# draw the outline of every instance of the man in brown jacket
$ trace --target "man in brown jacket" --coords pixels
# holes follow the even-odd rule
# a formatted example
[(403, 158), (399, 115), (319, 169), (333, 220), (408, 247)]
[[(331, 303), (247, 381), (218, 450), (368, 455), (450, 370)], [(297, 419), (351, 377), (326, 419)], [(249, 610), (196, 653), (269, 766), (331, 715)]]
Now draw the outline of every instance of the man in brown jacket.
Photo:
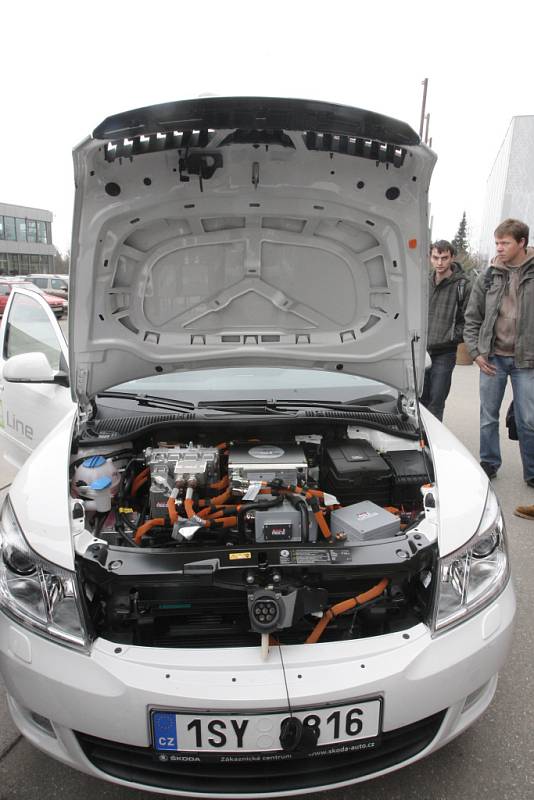
[(512, 384), (515, 417), (525, 482), (534, 489), (534, 248), (528, 247), (529, 228), (524, 222), (508, 218), (495, 229), (496, 256), (487, 269), (478, 277), (471, 294), (465, 317), (464, 340), (472, 357), (480, 370), (480, 455), (481, 465), (491, 479), (495, 476), (501, 464), (499, 433), (499, 413), (508, 378)]

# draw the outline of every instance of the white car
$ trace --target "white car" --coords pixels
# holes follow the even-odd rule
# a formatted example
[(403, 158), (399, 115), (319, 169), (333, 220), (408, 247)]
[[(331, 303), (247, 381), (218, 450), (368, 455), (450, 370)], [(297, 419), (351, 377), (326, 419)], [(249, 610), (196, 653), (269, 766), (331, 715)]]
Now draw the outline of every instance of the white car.
[(0, 665), (14, 722), (33, 745), (74, 768), (130, 788), (194, 797), (281, 797), (348, 785), (397, 769), (437, 750), (472, 724), (490, 704), (511, 643), (515, 607), (502, 511), (488, 479), (460, 442), (416, 401), (425, 361), (428, 232), (427, 193), (435, 156), (407, 125), (372, 112), (315, 101), (212, 97), (137, 110), (106, 119), (74, 152), (76, 191), (71, 270), (69, 350), (51, 311), (39, 295), (15, 286), (2, 321), (2, 448), (7, 459), (20, 467), (1, 512), (0, 607)]

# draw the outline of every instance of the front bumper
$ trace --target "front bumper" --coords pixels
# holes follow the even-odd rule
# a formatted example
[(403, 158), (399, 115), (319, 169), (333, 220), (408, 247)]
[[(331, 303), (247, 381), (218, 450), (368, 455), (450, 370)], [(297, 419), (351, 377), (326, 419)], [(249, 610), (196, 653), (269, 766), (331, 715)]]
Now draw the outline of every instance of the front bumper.
[[(510, 582), (497, 601), (468, 621), (434, 639), (423, 624), (401, 633), (355, 641), (284, 647), (283, 656), (287, 686), (293, 708), (382, 696), (384, 743), (395, 737), (400, 741), (396, 756), (366, 761), (356, 753), (344, 756), (344, 769), (324, 769), (338, 757), (306, 758), (306, 768), (299, 771), (297, 763), (278, 769), (276, 761), (261, 764), (252, 775), (248, 765), (199, 767), (196, 758), (175, 768), (160, 768), (150, 754), (148, 708), (152, 706), (194, 711), (237, 712), (287, 709), (285, 684), (278, 647), (271, 648), (267, 661), (261, 661), (260, 648), (201, 650), (156, 649), (122, 646), (98, 639), (89, 655), (83, 655), (28, 632), (0, 613), (0, 668), (5, 680), (11, 714), (23, 734), (39, 748), (79, 770), (134, 788), (200, 797), (277, 797), (343, 786), (385, 773), (425, 756), (458, 735), (484, 711), (494, 695), (498, 673), (505, 662), (511, 641), (516, 602)], [(421, 730), (418, 746), (405, 746), (416, 729)], [(141, 769), (142, 756), (153, 769)]]

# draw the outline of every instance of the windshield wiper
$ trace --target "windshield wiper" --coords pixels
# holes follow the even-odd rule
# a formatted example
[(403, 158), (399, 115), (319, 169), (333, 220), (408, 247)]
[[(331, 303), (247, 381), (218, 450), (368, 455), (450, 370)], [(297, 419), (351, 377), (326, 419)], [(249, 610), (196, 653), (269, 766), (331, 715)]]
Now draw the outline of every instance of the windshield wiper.
[(291, 400), (287, 401), (278, 401), (277, 406), (280, 407), (290, 406), (289, 407), (311, 408), (346, 411), (365, 412), (369, 413), (374, 410), (370, 406), (353, 403), (347, 403), (340, 401), (324, 401), (316, 400), (296, 401)]
[[(287, 412), (282, 405), (274, 401), (256, 400), (216, 401), (217, 402), (205, 401), (200, 401), (197, 406), (199, 410), (203, 409), (231, 413), (235, 412), (241, 414), (282, 414)], [(300, 404), (296, 404), (296, 408), (300, 408)]]
[(139, 405), (143, 407), (165, 408), (178, 411), (195, 411), (195, 405), (189, 402), (176, 400), (169, 398), (164, 398), (141, 393), (135, 393), (115, 391), (106, 391), (98, 393), (97, 398), (105, 398), (122, 399), (135, 401)]
[(312, 408), (338, 411), (352, 411), (369, 413), (375, 410), (366, 405), (350, 404), (338, 402), (307, 400), (300, 401), (292, 400), (284, 401), (264, 400), (235, 401), (231, 400), (216, 402), (202, 401), (197, 404), (199, 409), (205, 408), (212, 410), (250, 414), (263, 413), (279, 414)]

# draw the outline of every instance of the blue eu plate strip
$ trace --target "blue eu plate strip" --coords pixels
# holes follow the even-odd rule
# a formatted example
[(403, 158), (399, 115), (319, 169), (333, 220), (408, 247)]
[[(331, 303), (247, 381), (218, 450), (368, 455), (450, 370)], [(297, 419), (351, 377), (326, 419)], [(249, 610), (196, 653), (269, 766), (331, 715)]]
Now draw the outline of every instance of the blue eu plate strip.
[(153, 713), (153, 726), (154, 748), (159, 751), (174, 751), (178, 750), (177, 732), (176, 723), (176, 717), (174, 713), (158, 712)]

